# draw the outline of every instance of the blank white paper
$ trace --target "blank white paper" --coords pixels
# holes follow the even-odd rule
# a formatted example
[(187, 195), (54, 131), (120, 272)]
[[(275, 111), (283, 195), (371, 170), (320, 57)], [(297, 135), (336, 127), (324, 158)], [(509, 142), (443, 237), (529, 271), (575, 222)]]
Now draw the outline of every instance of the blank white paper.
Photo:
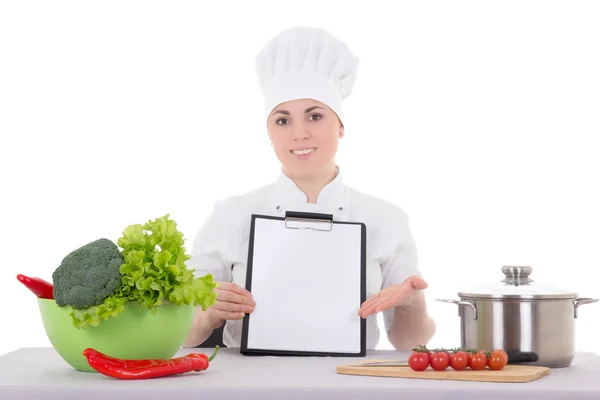
[(361, 224), (333, 224), (331, 232), (308, 229), (288, 229), (282, 220), (256, 218), (252, 264), (251, 291), (256, 304), (254, 311), (249, 316), (247, 348), (252, 349), (294, 351), (308, 351), (334, 353), (358, 353), (361, 349), (361, 317), (357, 314), (360, 307), (361, 279)]

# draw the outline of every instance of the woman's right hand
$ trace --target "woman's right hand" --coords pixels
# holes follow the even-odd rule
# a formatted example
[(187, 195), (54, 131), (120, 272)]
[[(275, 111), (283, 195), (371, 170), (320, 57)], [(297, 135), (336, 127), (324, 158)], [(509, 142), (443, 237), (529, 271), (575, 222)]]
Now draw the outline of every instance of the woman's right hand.
[(215, 304), (208, 308), (207, 315), (210, 326), (214, 329), (216, 329), (223, 325), (228, 320), (238, 320), (243, 319), (245, 315), (253, 312), (255, 303), (250, 292), (236, 284), (228, 282), (218, 282), (218, 286), (215, 290), (217, 294), (217, 298)]

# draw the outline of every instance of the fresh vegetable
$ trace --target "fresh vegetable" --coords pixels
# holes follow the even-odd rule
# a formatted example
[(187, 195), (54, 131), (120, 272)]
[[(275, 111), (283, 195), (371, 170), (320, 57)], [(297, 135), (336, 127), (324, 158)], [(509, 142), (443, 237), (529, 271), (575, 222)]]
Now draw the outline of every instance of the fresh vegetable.
[(432, 351), (425, 346), (421, 345), (417, 346), (419, 347), (413, 349), (413, 351), (422, 352), (426, 353), (428, 356), (429, 357), (431, 356), (432, 352)]
[(495, 350), (490, 353), (488, 360), (488, 367), (493, 370), (501, 370), (506, 366), (508, 362), (508, 358), (507, 353), (502, 350)]
[(83, 309), (101, 304), (121, 286), (121, 277), (120, 268), (123, 261), (123, 256), (116, 244), (108, 239), (102, 238), (87, 244), (73, 251), (64, 258), (59, 266), (54, 272), (52, 276), (54, 284), (54, 296), (59, 307), (70, 306), (76, 309)]
[(451, 354), (449, 363), (451, 367), (455, 370), (460, 371), (465, 370), (468, 366), (468, 356), (466, 352), (462, 351), (457, 351)]
[(449, 365), (449, 357), (447, 352), (443, 351), (439, 351), (432, 353), (430, 359), (430, 367), (436, 371), (442, 371), (446, 370)]
[(152, 309), (166, 301), (179, 305), (186, 304), (192, 304), (201, 305), (205, 310), (216, 301), (216, 294), (213, 290), (216, 286), (211, 275), (195, 279), (192, 271), (187, 269), (185, 262), (191, 258), (185, 251), (183, 234), (177, 230), (177, 224), (167, 216), (150, 221), (143, 225), (137, 224), (128, 226), (117, 244), (122, 248), (126, 263), (120, 268), (124, 276), (123, 294), (138, 301), (145, 306)]
[(482, 370), (486, 368), (497, 371), (503, 369), (508, 363), (508, 357), (506, 352), (501, 349), (496, 349), (490, 352), (482, 349), (466, 349), (458, 348), (450, 350), (444, 349), (428, 349), (424, 346), (415, 347), (407, 360), (410, 368), (416, 371), (424, 371), (430, 367), (432, 370), (440, 372), (445, 370), (449, 367), (457, 371), (462, 371), (467, 369), (476, 370)]
[(416, 371), (424, 371), (429, 365), (430, 359), (429, 361), (429, 356), (426, 352), (415, 350), (409, 355), (408, 362), (410, 368)]
[[(216, 302), (216, 284), (211, 273), (195, 279), (193, 271), (186, 268), (186, 261), (191, 258), (186, 252), (183, 235), (177, 228), (177, 224), (167, 215), (142, 224), (132, 224), (124, 229), (114, 248), (119, 248), (120, 259), (111, 251), (112, 258), (99, 251), (97, 253), (99, 260), (92, 253), (93, 248), (88, 247), (88, 252), (75, 252), (78, 258), (72, 256), (62, 263), (72, 265), (75, 259), (79, 261), (78, 267), (71, 266), (69, 270), (79, 272), (87, 267), (91, 268), (91, 275), (95, 275), (111, 284), (102, 293), (97, 295), (93, 303), (75, 304), (73, 300), (69, 300), (72, 310), (71, 314), (74, 326), (80, 328), (99, 325), (101, 321), (116, 317), (123, 311), (127, 302), (136, 301), (155, 315), (159, 306), (166, 303), (200, 306), (205, 310)], [(67, 271), (66, 267), (56, 272), (55, 295), (77, 290), (77, 286), (92, 287), (89, 277), (81, 275), (73, 276), (69, 278), (61, 273)], [(94, 268), (98, 265), (104, 265), (106, 270), (103, 275)], [(78, 300), (82, 301), (83, 291), (79, 288)], [(64, 299), (60, 304), (67, 304)], [(114, 280), (118, 273), (118, 280)], [(59, 284), (61, 289), (56, 289)]]
[(213, 359), (219, 350), (217, 345), (213, 353), (209, 358), (207, 355), (199, 353), (193, 353), (180, 357), (169, 359), (158, 359), (128, 360), (111, 357), (96, 350), (91, 348), (85, 349), (82, 354), (86, 357), (89, 365), (101, 374), (114, 378), (126, 380), (143, 379), (148, 379), (181, 374), (189, 372), (206, 370)]
[(480, 351), (473, 353), (472, 356), (469, 360), (469, 367), (473, 370), (480, 370), (484, 369), (487, 365), (487, 357), (485, 353), (481, 351)]
[(18, 274), (16, 278), (39, 298), (46, 299), (53, 299), (53, 284), (50, 283), (40, 278), (36, 277), (32, 277), (26, 276), (22, 274)]

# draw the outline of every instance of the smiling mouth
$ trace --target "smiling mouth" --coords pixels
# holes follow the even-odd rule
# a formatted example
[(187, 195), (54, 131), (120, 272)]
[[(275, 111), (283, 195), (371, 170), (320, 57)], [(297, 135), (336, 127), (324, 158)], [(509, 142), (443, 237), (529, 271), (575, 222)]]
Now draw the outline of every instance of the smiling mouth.
[(308, 149), (303, 149), (293, 150), (289, 151), (293, 154), (298, 155), (304, 155), (309, 154), (315, 151), (317, 149), (315, 148), (306, 148)]

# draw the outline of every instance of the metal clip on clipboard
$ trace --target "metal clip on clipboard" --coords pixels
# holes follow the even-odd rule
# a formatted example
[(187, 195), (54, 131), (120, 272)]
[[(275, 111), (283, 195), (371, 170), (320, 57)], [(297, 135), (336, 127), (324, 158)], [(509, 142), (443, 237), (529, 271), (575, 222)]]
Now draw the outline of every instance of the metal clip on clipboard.
[(308, 229), (320, 231), (331, 231), (333, 227), (333, 214), (328, 214), (312, 213), (288, 211), (285, 218), (285, 227), (288, 229)]

